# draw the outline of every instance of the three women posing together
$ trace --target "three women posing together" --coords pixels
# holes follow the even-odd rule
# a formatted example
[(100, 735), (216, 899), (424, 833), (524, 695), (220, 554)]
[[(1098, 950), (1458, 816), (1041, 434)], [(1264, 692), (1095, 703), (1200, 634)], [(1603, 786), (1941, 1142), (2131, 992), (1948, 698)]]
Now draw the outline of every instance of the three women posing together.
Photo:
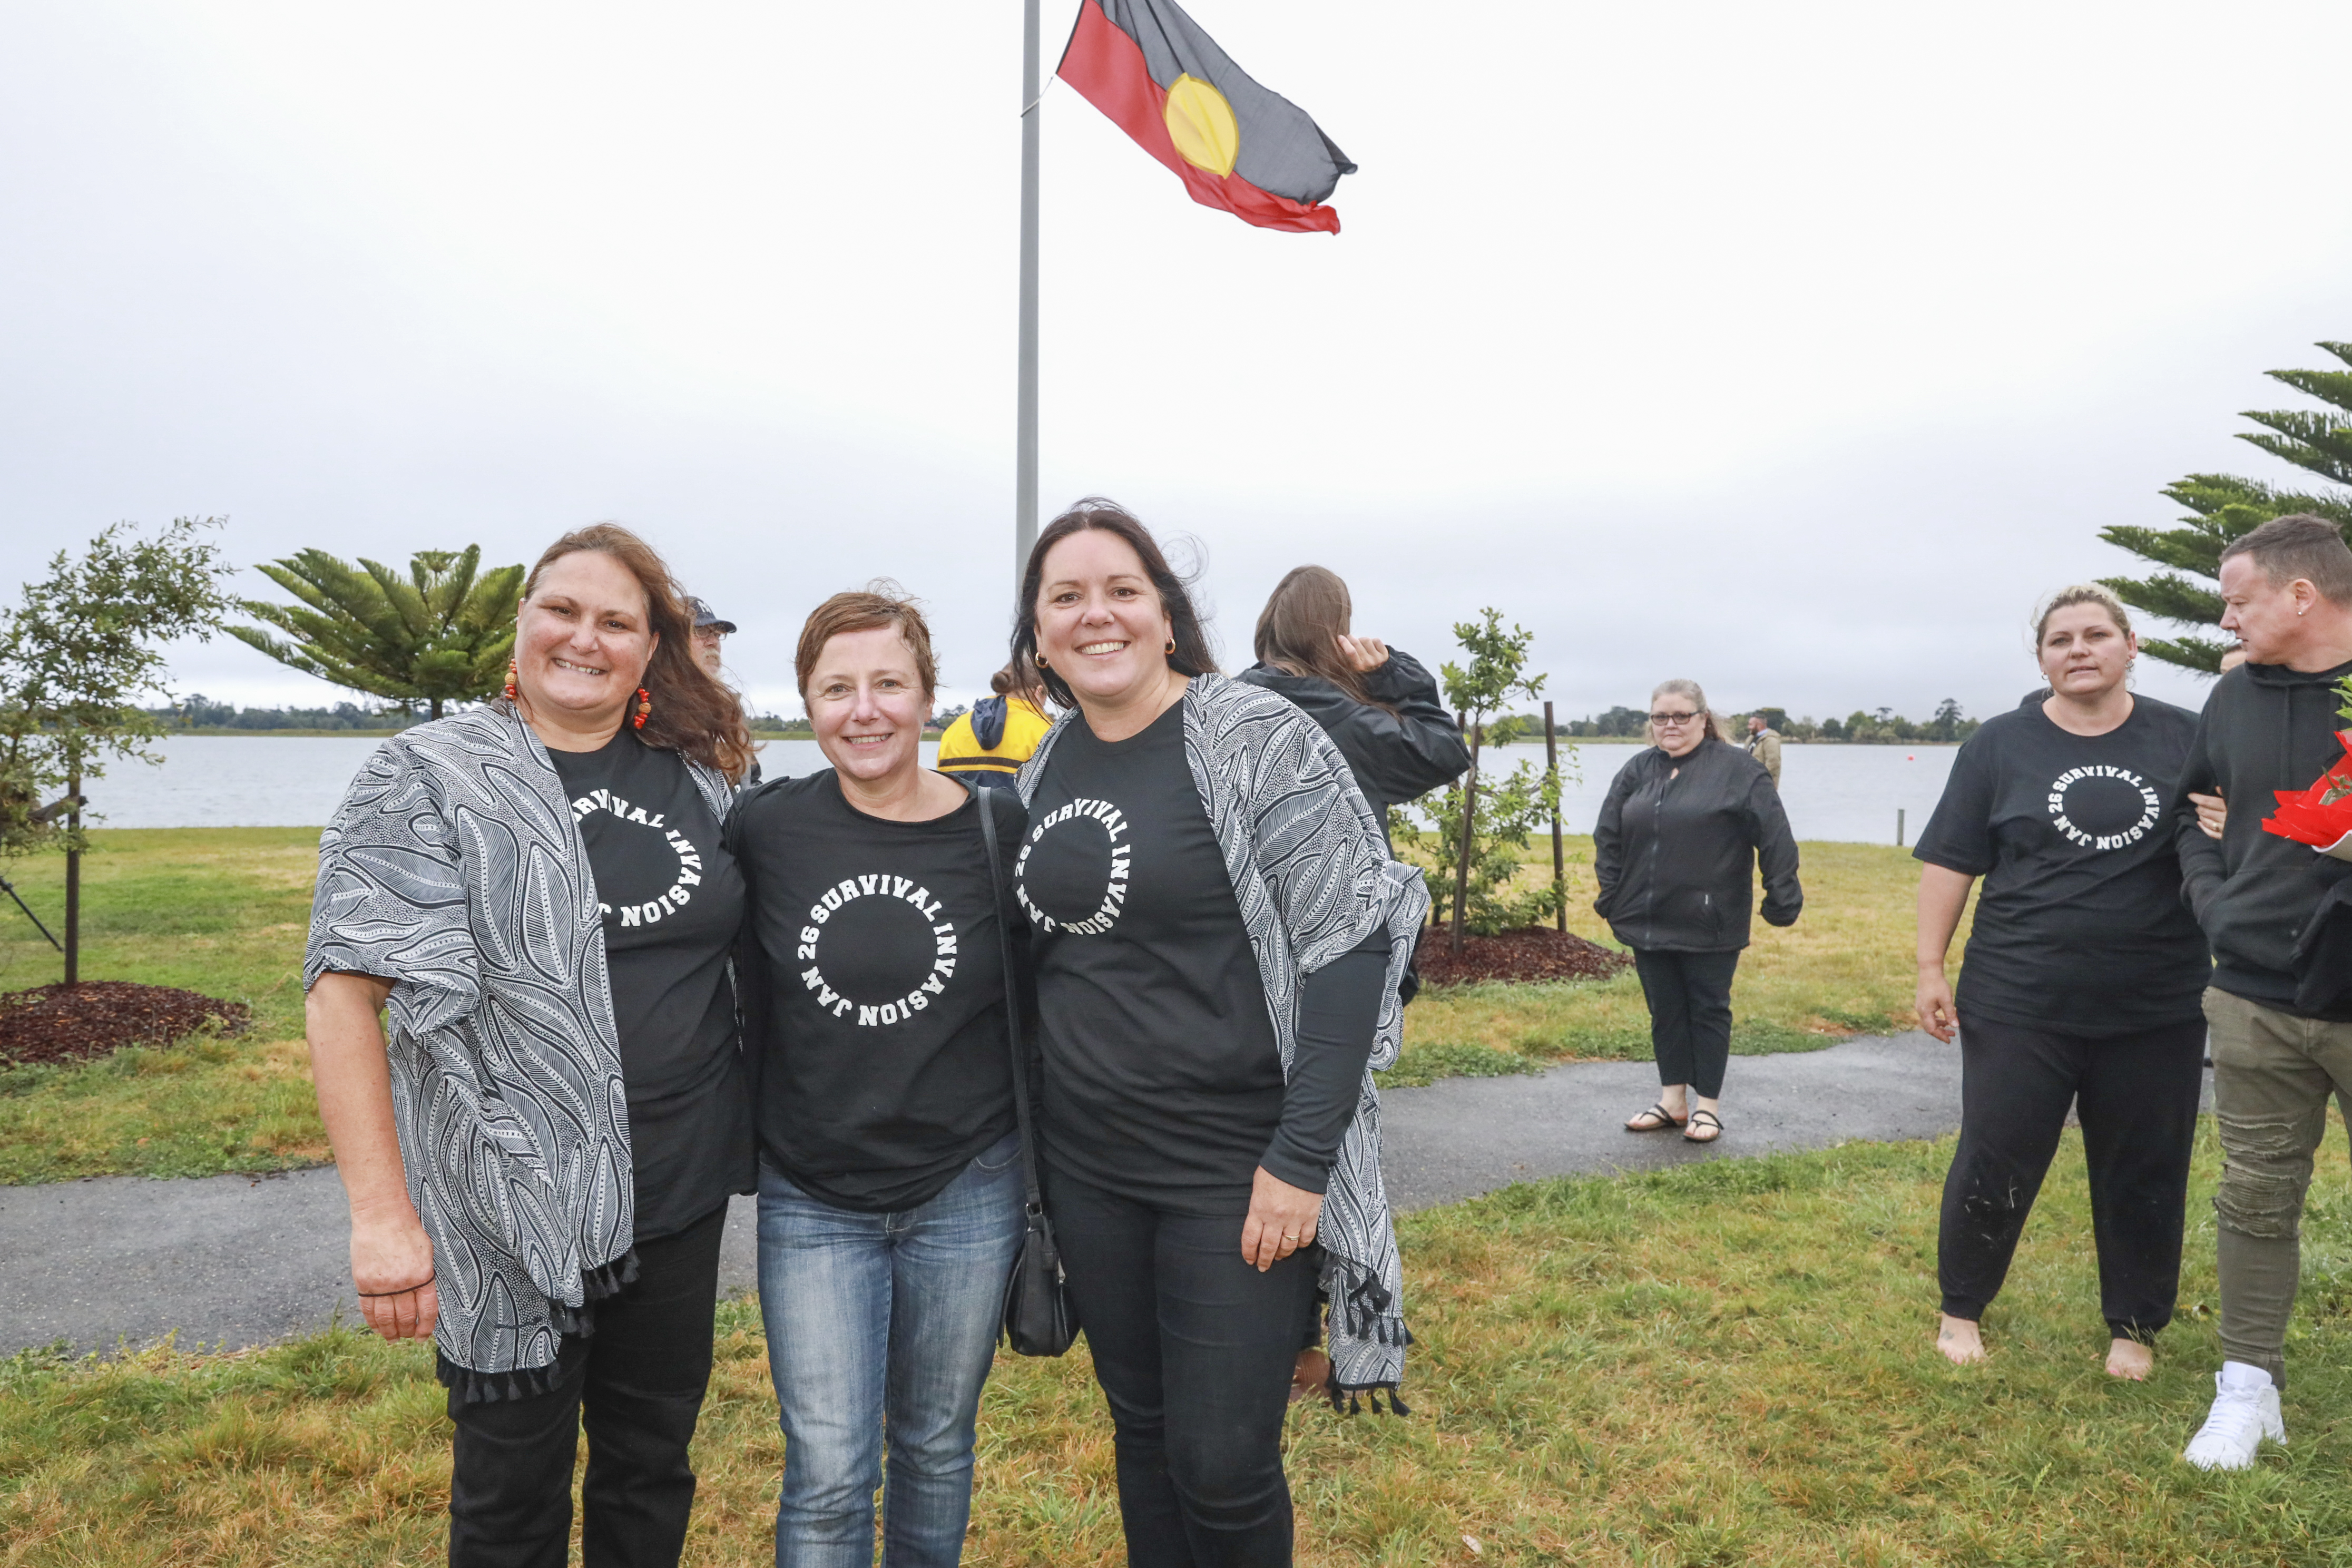
[[(927, 629), (911, 605), (881, 594), (836, 595), (809, 618), (795, 669), (829, 771), (733, 794), (751, 756), (736, 700), (692, 658), (685, 603), (656, 556), (624, 530), (599, 526), (558, 541), (528, 582), (506, 700), (405, 732), (377, 752), (325, 836), (306, 978), (320, 1097), (352, 1204), (354, 1277), (373, 1327), (435, 1340), (456, 1433), (450, 1560), (463, 1565), (563, 1563), (574, 1452), (584, 1419), (583, 1548), (589, 1563), (674, 1563), (696, 1484), (686, 1456), (709, 1375), (719, 1234), (730, 1194), (758, 1191), (761, 1303), (787, 1449), (776, 1536), (779, 1564), (870, 1563), (879, 1486), (886, 1563), (954, 1563), (966, 1532), (975, 1420), (1031, 1183), (1038, 1173), (1113, 1426), (1129, 1558), (1139, 1564), (1287, 1563), (1292, 1523), (1279, 1445), (1293, 1363), (1324, 1301), (1334, 1391), (1395, 1391), (1406, 1342), (1396, 1242), (1379, 1179), (1378, 1106), (1370, 1076), (1401, 1044), (1401, 986), (1427, 902), (1330, 738), (1289, 701), (1217, 674), (1184, 585), (1139, 522), (1090, 501), (1044, 531), (1024, 576), (1013, 646), (1064, 709), (1012, 790), (972, 791), (919, 763), (936, 678)], [(1036, 1092), (1036, 1174), (1019, 1131)]]

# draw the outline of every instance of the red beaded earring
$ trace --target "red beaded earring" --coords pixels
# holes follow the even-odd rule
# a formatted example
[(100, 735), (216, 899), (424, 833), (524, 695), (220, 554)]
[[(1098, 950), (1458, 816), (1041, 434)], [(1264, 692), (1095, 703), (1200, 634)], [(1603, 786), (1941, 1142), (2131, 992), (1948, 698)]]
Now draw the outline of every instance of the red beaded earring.
[(636, 693), (638, 700), (637, 711), (633, 721), (633, 728), (640, 730), (645, 726), (651, 709), (651, 700), (649, 692), (646, 688), (640, 687)]
[(510, 658), (509, 671), (502, 689), (504, 698), (510, 701), (516, 700), (518, 694), (518, 687), (519, 668), (516, 661)]

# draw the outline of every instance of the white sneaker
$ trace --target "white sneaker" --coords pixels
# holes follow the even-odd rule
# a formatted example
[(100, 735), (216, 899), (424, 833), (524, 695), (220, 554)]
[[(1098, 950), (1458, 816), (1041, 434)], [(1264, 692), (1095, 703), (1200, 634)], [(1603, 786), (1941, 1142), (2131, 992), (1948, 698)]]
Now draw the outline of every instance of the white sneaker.
[(2264, 1370), (2231, 1362), (2216, 1374), (2217, 1394), (2205, 1423), (2190, 1441), (2183, 1456), (2188, 1463), (2203, 1469), (2244, 1469), (2253, 1467), (2261, 1443), (2265, 1437), (2284, 1445), (2285, 1437), (2277, 1389)]

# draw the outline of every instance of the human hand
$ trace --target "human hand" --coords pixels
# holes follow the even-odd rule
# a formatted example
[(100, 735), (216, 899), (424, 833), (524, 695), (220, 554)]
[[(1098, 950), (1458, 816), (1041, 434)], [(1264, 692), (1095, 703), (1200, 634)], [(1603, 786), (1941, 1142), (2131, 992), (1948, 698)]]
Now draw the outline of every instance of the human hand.
[(1342, 635), (1338, 639), (1339, 652), (1350, 667), (1360, 673), (1369, 673), (1378, 669), (1389, 660), (1390, 652), (1382, 639)]
[(363, 1319), (371, 1329), (387, 1340), (431, 1337), (437, 1322), (438, 1309), (431, 1241), (412, 1207), (404, 1201), (396, 1212), (354, 1213), (351, 1244), (352, 1275)]
[(2199, 826), (2210, 839), (2222, 839), (2226, 822), (2226, 799), (2218, 792), (2207, 795), (2191, 792), (2189, 798), (2196, 804)]
[(1941, 965), (1921, 966), (1917, 980), (1915, 1002), (1920, 1027), (1942, 1043), (1950, 1043), (1954, 1037), (1957, 1017), (1953, 994)]
[(1241, 1237), (1241, 1250), (1244, 1259), (1262, 1272), (1314, 1240), (1318, 1229), (1322, 1195), (1289, 1184), (1260, 1167), (1255, 1172), (1252, 1197)]

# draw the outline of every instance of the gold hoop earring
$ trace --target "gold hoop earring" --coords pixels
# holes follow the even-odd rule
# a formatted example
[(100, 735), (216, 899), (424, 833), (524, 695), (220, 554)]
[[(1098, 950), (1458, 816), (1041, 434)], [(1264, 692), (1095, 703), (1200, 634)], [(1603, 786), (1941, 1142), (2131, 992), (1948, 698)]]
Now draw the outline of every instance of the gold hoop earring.
[(1176, 652), (1176, 642), (1172, 636), (1169, 637), (1163, 651), (1164, 655), (1172, 657)]
[(1043, 670), (1050, 668), (1045, 656), (1040, 651), (1034, 655), (1035, 664), (1039, 669)]

